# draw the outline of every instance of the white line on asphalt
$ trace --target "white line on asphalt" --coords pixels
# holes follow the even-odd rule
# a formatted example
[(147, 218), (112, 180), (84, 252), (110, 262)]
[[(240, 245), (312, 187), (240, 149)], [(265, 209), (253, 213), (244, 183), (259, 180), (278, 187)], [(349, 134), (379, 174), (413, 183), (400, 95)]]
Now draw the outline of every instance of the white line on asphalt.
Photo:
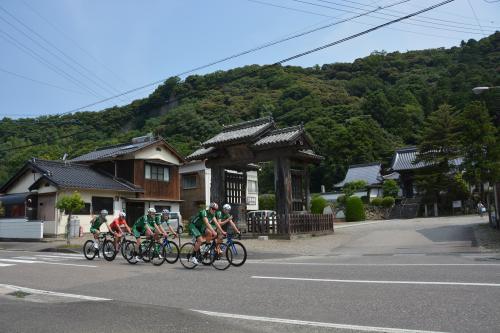
[(0, 267), (4, 267), (13, 266), (16, 264), (8, 264), (0, 263)]
[(435, 263), (431, 264), (422, 264), (418, 263), (410, 264), (399, 264), (395, 263), (387, 264), (382, 264), (346, 263), (325, 263), (303, 262), (282, 262), (274, 261), (272, 260), (247, 260), (246, 263), (253, 264), (261, 264), (284, 265), (300, 265), (323, 266), (381, 266), (379, 267), (388, 266), (500, 266), (500, 264), (493, 263), (489, 264), (485, 263), (463, 264), (439, 264)]
[(59, 259), (70, 260), (84, 260), (86, 259), (81, 256), (76, 257), (70, 256), (72, 257), (68, 256), (50, 255), (36, 255), (36, 257), (41, 258)]
[(98, 266), (92, 265), (79, 264), (61, 263), (57, 262), (37, 261), (33, 260), (13, 259), (6, 259), (0, 258), (0, 262), (12, 262), (17, 263), (36, 264), (40, 264), (61, 265), (65, 266), (84, 267), (88, 267), (95, 268)]
[(76, 254), (64, 253), (50, 252), (53, 254), (39, 254), (35, 256), (50, 256), (65, 257), (74, 258), (83, 259), (82, 254)]
[(339, 229), (353, 227), (368, 225), (375, 224), (390, 222), (392, 221), (390, 220), (384, 220), (382, 221), (364, 222), (351, 224), (341, 225), (334, 225), (334, 229)]
[(270, 322), (275, 323), (296, 325), (309, 326), (331, 328), (354, 330), (369, 332), (403, 333), (444, 333), (444, 332), (420, 330), (393, 328), (376, 327), (368, 326), (353, 325), (333, 323), (324, 322), (306, 321), (299, 320), (278, 318), (254, 316), (235, 314), (214, 312), (192, 309), (190, 310), (210, 316), (220, 317), (225, 318), (249, 320), (253, 321)]
[(32, 294), (36, 294), (56, 296), (61, 297), (74, 298), (83, 300), (96, 301), (110, 301), (111, 299), (97, 297), (81, 295), (56, 292), (29, 288), (12, 285), (4, 284), (0, 284), (0, 288), (5, 288), (10, 289), (16, 291), (20, 291)]
[(458, 282), (446, 282), (424, 281), (394, 281), (372, 280), (352, 280), (330, 279), (308, 278), (277, 277), (271, 276), (253, 276), (250, 278), (261, 279), (284, 280), (304, 281), (323, 282), (353, 283), (372, 284), (402, 284), (425, 285), (436, 285), (469, 286), (479, 286), (496, 287), (500, 287), (500, 284), (494, 283), (480, 283)]

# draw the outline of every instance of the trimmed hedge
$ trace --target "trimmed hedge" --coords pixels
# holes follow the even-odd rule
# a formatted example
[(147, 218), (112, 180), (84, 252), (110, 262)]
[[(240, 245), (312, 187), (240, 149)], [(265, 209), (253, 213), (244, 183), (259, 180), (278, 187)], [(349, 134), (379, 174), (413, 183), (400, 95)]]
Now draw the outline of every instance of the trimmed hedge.
[(320, 196), (316, 196), (311, 199), (311, 213), (316, 214), (323, 214), (323, 211), (325, 207), (328, 205), (327, 200)]
[(383, 199), (379, 197), (374, 198), (371, 202), (371, 205), (377, 207), (383, 206), (382, 205), (382, 203)]
[(363, 203), (361, 199), (358, 197), (352, 196), (348, 198), (347, 197), (346, 204), (345, 213), (346, 221), (350, 222), (355, 221), (361, 221), (365, 220), (365, 213)]
[(394, 206), (395, 200), (394, 198), (390, 196), (387, 196), (382, 199), (382, 206), (385, 208), (392, 208), (390, 207)]

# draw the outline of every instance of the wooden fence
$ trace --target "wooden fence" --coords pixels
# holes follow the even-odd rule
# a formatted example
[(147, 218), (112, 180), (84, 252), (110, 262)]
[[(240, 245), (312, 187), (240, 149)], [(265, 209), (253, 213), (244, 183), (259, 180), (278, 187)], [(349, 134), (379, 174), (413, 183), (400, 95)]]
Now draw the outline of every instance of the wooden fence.
[(247, 230), (249, 233), (265, 235), (287, 235), (305, 233), (325, 233), (334, 231), (334, 216), (331, 214), (324, 214), (296, 213), (294, 214), (269, 216), (267, 217), (258, 217), (260, 216), (249, 217), (247, 221)]

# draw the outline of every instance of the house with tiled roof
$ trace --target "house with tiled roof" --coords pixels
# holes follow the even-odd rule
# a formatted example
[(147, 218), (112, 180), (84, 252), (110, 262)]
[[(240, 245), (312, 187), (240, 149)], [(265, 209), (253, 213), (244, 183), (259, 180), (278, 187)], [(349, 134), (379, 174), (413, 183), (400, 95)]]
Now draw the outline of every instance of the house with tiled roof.
[(361, 196), (367, 196), (370, 200), (376, 197), (382, 196), (382, 184), (384, 179), (381, 174), (381, 164), (380, 162), (373, 163), (350, 165), (346, 174), (345, 178), (340, 182), (334, 185), (334, 188), (340, 191), (346, 183), (363, 180), (366, 184), (366, 189), (355, 194)]
[(108, 211), (110, 220), (120, 211), (127, 212), (127, 221), (131, 226), (138, 217), (142, 216), (148, 208), (153, 207), (159, 210), (167, 208), (173, 211), (179, 211), (180, 201), (179, 168), (185, 159), (162, 138), (158, 138), (148, 135), (143, 137), (135, 138), (130, 142), (101, 148), (69, 160), (50, 161), (34, 158), (26, 162), (24, 166), (0, 188), (0, 200), (5, 208), (4, 219), (43, 221), (43, 235), (48, 236), (64, 234), (66, 220), (64, 215), (55, 208), (55, 204), (61, 196), (79, 191), (85, 203), (85, 207), (75, 215), (86, 233), (89, 229), (89, 223), (93, 216), (104, 208)]

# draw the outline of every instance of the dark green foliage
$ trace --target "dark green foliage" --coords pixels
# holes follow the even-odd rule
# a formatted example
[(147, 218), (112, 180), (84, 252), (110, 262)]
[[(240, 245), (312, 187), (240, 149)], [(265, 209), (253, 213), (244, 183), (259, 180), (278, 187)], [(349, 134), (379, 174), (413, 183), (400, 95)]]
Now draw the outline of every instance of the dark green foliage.
[(362, 201), (359, 197), (352, 196), (346, 199), (345, 213), (346, 221), (349, 222), (357, 221), (361, 221), (365, 220), (365, 216), (364, 207)]
[(399, 188), (399, 187), (396, 181), (391, 179), (384, 181), (382, 187), (384, 197), (385, 196), (390, 196), (395, 198), (398, 196)]
[(327, 205), (327, 200), (320, 196), (314, 196), (311, 200), (311, 213), (318, 214), (323, 214), (323, 211), (324, 209)]
[(347, 198), (345, 195), (341, 195), (337, 197), (336, 202), (340, 205), (345, 205), (346, 201), (346, 197)]
[(384, 200), (380, 197), (377, 197), (375, 198), (369, 203), (373, 206), (378, 207), (382, 206), (382, 200)]
[(343, 188), (343, 192), (346, 197), (350, 197), (351, 196), (358, 191), (362, 190), (363, 189), (367, 186), (366, 182), (363, 180), (357, 180), (344, 184)]
[(385, 208), (390, 208), (394, 206), (395, 200), (392, 196), (386, 196), (382, 199), (381, 204), (381, 206)]
[[(120, 107), (112, 107), (100, 112), (79, 112), (62, 116), (45, 116), (34, 119), (0, 119), (0, 184), (4, 183), (31, 157), (59, 159), (66, 153), (72, 158), (100, 147), (124, 142), (149, 132), (162, 136), (184, 155), (190, 154), (202, 142), (220, 130), (223, 125), (269, 115), (273, 116), (279, 126), (297, 125), (302, 122), (316, 143), (315, 150), (326, 158), (320, 165), (311, 169), (311, 190), (316, 193), (323, 184), (330, 191), (334, 184), (342, 180), (349, 165), (383, 160), (385, 167), (389, 164), (395, 148), (418, 143), (425, 119), (441, 105), (445, 103), (461, 110), (476, 98), (470, 91), (472, 87), (482, 85), (500, 85), (497, 69), (500, 61), (500, 32), (478, 41), (470, 40), (450, 49), (435, 49), (402, 53), (379, 51), (350, 63), (325, 64), (321, 67), (310, 68), (254, 65), (202, 75), (192, 75), (183, 80), (176, 77), (169, 78), (149, 96)], [(492, 91), (483, 96), (495, 126), (500, 126), (498, 95)], [(259, 181), (259, 189), (265, 193), (274, 192), (272, 166), (266, 169), (264, 179)], [(35, 143), (39, 145), (6, 150)]]
[(275, 195), (273, 194), (261, 194), (263, 195), (259, 195), (259, 209), (262, 210), (275, 210), (276, 208), (276, 202)]

